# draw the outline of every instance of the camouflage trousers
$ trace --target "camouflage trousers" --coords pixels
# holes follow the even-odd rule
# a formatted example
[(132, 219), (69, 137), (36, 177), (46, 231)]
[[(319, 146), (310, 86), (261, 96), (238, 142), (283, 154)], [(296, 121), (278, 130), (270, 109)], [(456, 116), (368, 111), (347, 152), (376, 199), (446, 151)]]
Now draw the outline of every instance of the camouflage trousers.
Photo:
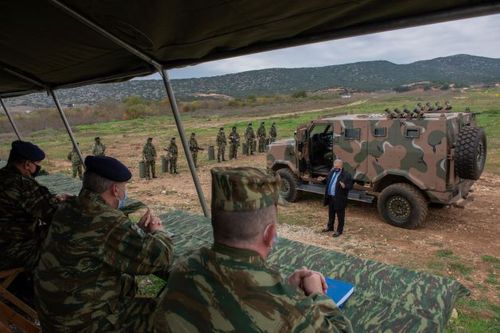
[(151, 179), (151, 177), (156, 178), (155, 167), (155, 160), (147, 160), (145, 161), (146, 177), (147, 179)]
[(199, 167), (198, 166), (197, 162), (198, 152), (196, 152), (192, 151), (191, 154), (195, 167)]
[(72, 164), (72, 176), (74, 179), (78, 175), (79, 178), (82, 179), (83, 169), (82, 164), (80, 163), (78, 164)]
[(15, 243), (11, 241), (9, 245), (4, 244), (3, 243), (1, 247), (7, 250), (0, 253), (0, 271), (14, 268), (23, 267), (28, 271), (32, 271), (35, 267), (38, 261), (40, 254), (39, 244), (37, 240), (33, 238), (33, 240)]
[[(169, 170), (170, 168), (169, 172), (172, 174), (177, 173), (177, 156), (175, 156), (170, 157)], [(195, 163), (196, 165), (196, 162)]]
[(272, 143), (276, 141), (276, 137), (270, 137), (269, 142), (270, 143)]
[(158, 301), (152, 298), (135, 298), (127, 303), (116, 317), (116, 322), (112, 323), (108, 318), (102, 320), (99, 326), (94, 332), (146, 332), (144, 333), (154, 332), (154, 316)]
[(223, 143), (222, 145), (218, 145), (217, 155), (217, 159), (219, 163), (221, 161), (225, 161), (225, 146)]
[(230, 145), (230, 149), (229, 158), (232, 159), (237, 159), (238, 144), (232, 144)]
[(248, 151), (247, 155), (253, 155), (254, 152), (256, 147), (255, 147), (256, 145), (255, 140), (251, 139), (249, 140), (247, 140), (247, 146)]
[(74, 318), (74, 320), (66, 320), (52, 316), (44, 317), (43, 312), (39, 312), (40, 316), (40, 320), (43, 332), (65, 332), (69, 333), (78, 332), (143, 332), (154, 332), (154, 314), (159, 300), (152, 298), (141, 298), (126, 298), (119, 304), (119, 308), (111, 313), (107, 313), (103, 312), (90, 314), (88, 320), (82, 320), (82, 318)]
[(259, 137), (258, 144), (258, 152), (261, 153), (265, 152), (266, 140), (266, 138), (264, 137)]

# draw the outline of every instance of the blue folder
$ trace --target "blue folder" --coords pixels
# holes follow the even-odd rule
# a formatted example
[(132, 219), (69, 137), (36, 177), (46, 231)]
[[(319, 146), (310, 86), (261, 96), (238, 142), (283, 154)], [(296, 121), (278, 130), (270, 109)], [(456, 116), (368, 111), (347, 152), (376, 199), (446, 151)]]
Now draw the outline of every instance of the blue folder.
[(328, 287), (327, 291), (327, 295), (334, 301), (339, 308), (343, 306), (347, 299), (351, 296), (354, 291), (355, 287), (351, 284), (345, 281), (329, 278), (327, 276), (326, 281)]

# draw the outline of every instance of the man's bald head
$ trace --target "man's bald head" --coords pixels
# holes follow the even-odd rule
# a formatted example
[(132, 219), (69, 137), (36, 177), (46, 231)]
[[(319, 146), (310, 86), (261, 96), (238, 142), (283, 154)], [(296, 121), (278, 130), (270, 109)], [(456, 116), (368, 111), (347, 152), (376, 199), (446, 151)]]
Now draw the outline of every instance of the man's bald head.
[(342, 169), (343, 167), (344, 162), (340, 159), (336, 159), (334, 162), (334, 165), (333, 163), (334, 168), (337, 168)]

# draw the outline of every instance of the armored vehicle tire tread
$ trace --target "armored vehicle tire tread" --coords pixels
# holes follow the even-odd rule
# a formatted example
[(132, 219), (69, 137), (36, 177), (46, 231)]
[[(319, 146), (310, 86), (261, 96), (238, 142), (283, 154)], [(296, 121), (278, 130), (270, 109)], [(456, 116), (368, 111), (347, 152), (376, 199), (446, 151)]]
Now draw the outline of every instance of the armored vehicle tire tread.
[[(280, 194), (282, 198), (289, 202), (296, 202), (299, 198), (299, 193), (298, 188), (299, 184), (299, 180), (295, 174), (291, 170), (287, 168), (283, 168), (276, 171), (280, 176), (282, 180), (282, 186), (280, 190)], [(283, 188), (287, 188), (286, 193), (283, 193)]]
[(480, 177), (483, 171), (486, 159), (486, 138), (484, 130), (478, 127), (466, 126), (460, 130), (456, 144), (455, 157), (455, 170), (458, 176), (463, 179), (478, 180)]
[[(411, 229), (417, 228), (424, 223), (428, 212), (428, 204), (426, 199), (419, 189), (410, 184), (404, 183), (395, 183), (385, 188), (381, 193), (378, 199), (377, 206), (379, 213), (389, 224), (400, 227)], [(389, 204), (394, 207), (392, 212), (390, 212)]]

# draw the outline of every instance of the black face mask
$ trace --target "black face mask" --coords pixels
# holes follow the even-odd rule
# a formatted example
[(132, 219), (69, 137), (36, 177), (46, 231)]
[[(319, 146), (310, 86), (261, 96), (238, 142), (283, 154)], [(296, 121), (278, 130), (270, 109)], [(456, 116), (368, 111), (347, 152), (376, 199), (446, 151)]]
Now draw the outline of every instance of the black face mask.
[(35, 172), (34, 172), (30, 175), (33, 177), (37, 177), (39, 175), (41, 168), (41, 166), (40, 165), (36, 165), (36, 169)]

